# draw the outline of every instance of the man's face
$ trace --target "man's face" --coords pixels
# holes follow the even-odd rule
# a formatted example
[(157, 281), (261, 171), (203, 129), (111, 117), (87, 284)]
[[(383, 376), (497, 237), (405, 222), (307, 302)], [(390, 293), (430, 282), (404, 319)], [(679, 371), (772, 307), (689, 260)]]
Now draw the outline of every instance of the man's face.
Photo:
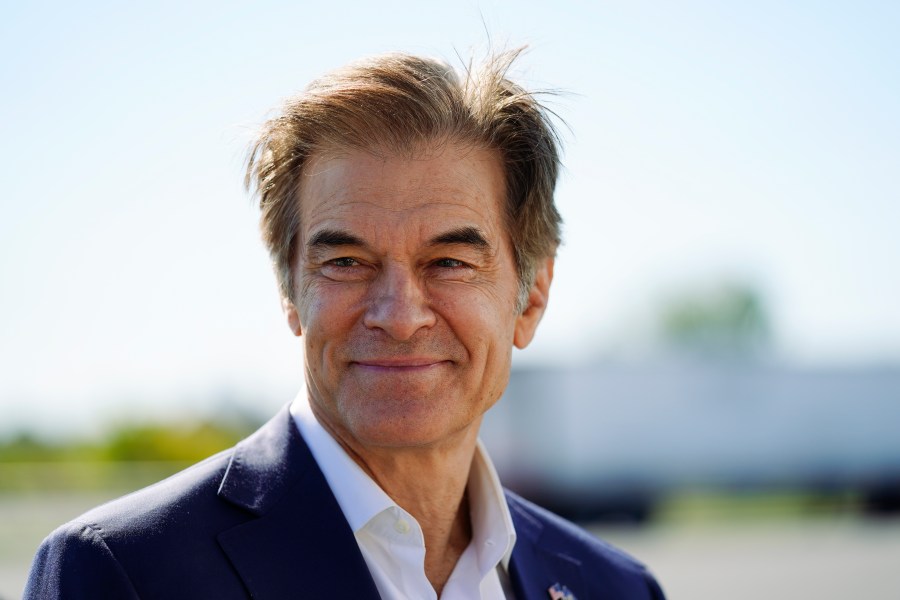
[[(544, 288), (531, 294), (532, 305), (521, 314), (515, 312), (518, 284), (514, 260), (503, 217), (504, 175), (498, 153), (477, 147), (447, 144), (436, 149), (423, 149), (410, 159), (351, 150), (315, 155), (305, 168), (299, 196), (301, 220), (295, 266), (295, 303), (286, 303), (287, 318), (296, 335), (304, 335), (307, 389), (314, 413), (328, 430), (355, 449), (439, 445), (476, 432), (484, 412), (498, 400), (508, 382), (512, 345), (527, 346), (543, 310), (550, 275), (540, 276)], [(552, 270), (552, 260), (543, 268)]]

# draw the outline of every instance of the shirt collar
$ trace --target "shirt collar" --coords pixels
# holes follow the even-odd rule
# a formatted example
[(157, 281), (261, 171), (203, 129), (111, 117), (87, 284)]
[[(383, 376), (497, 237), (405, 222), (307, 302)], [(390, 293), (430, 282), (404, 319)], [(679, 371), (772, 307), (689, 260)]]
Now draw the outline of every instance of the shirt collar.
[(290, 410), (295, 422), (326, 479), (340, 507), (352, 530), (356, 533), (378, 514), (396, 504), (362, 469), (343, 449), (338, 443), (322, 426), (313, 414), (305, 395), (301, 392), (292, 403)]
[(483, 444), (479, 438), (477, 445), (467, 485), (473, 533), (473, 542), (478, 553), (480, 567), (483, 572), (500, 562), (507, 572), (513, 547), (516, 541), (516, 534), (504, 492), (493, 464)]
[[(305, 394), (302, 390), (291, 404), (290, 410), (296, 424), (326, 479), (352, 530), (357, 533), (372, 519), (385, 510), (394, 507), (400, 508), (359, 466), (321, 425), (312, 412)], [(479, 439), (467, 484), (473, 533), (473, 543), (478, 555), (479, 566), (483, 572), (500, 562), (507, 571), (516, 536), (511, 516), (499, 478), (483, 444)]]

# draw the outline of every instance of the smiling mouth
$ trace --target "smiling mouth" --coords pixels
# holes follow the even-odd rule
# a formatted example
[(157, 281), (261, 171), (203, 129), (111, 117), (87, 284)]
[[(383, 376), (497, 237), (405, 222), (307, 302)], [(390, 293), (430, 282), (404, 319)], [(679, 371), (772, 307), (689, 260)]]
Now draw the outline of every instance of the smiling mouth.
[(378, 359), (351, 361), (349, 365), (368, 370), (386, 372), (403, 372), (424, 370), (451, 362), (446, 360), (430, 358), (411, 358), (400, 358)]

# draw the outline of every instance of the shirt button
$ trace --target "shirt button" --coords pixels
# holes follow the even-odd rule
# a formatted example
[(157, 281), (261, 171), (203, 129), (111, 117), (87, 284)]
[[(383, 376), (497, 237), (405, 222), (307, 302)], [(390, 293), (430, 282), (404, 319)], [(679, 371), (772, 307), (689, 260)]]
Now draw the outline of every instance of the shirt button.
[(394, 528), (397, 532), (401, 534), (405, 534), (409, 532), (410, 526), (408, 522), (404, 519), (400, 519), (395, 522)]

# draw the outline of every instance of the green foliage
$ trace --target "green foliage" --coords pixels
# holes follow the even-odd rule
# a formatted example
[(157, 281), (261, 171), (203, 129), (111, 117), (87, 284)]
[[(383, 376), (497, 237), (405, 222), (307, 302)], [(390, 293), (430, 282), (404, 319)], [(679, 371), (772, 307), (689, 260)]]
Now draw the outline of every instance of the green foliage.
[(136, 425), (126, 425), (115, 430), (103, 446), (102, 450), (105, 459), (112, 461), (152, 461), (195, 462), (231, 446), (244, 436), (248, 432), (232, 426), (224, 426), (209, 422), (203, 422), (184, 426)]
[(177, 425), (155, 424), (122, 424), (111, 429), (108, 435), (98, 441), (49, 442), (23, 432), (0, 443), (0, 491), (132, 490), (161, 479), (191, 464), (232, 446), (257, 426), (249, 422), (238, 424), (204, 421)]
[(656, 515), (659, 522), (670, 524), (695, 525), (719, 522), (739, 523), (778, 520), (796, 520), (804, 518), (832, 518), (843, 515), (859, 514), (861, 509), (861, 498), (859, 493), (849, 489), (829, 490), (801, 489), (763, 489), (741, 491), (724, 489), (683, 489), (669, 496), (661, 503)]
[(770, 321), (766, 305), (760, 293), (748, 285), (740, 284), (724, 284), (708, 289), (699, 289), (670, 298), (661, 310), (660, 321), (663, 338), (671, 346), (680, 351), (710, 355), (747, 357), (758, 354), (768, 346), (770, 339)]
[(0, 463), (27, 462), (64, 462), (94, 460), (98, 460), (103, 452), (95, 445), (84, 442), (52, 443), (40, 439), (29, 433), (20, 433), (5, 441), (0, 441)]
[(58, 460), (61, 459), (59, 449), (42, 442), (28, 433), (20, 433), (11, 439), (1, 444), (0, 445), (0, 460), (6, 462)]
[(41, 440), (28, 433), (22, 433), (0, 443), (0, 462), (83, 461), (145, 461), (194, 462), (231, 446), (252, 431), (254, 424), (234, 425), (207, 421), (203, 422), (173, 425), (159, 424), (125, 424), (114, 427), (102, 441), (92, 443), (79, 441), (64, 443), (57, 443)]

